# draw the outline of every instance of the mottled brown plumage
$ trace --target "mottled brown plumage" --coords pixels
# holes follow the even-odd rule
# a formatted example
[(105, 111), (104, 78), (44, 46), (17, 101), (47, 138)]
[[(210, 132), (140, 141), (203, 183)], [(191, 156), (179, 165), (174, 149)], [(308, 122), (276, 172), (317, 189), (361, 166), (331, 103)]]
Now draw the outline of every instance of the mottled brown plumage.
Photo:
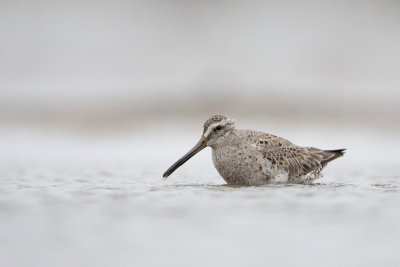
[(212, 148), (213, 161), (216, 168), (220, 174), (228, 184), (253, 185), (284, 182), (295, 183), (309, 183), (318, 178), (321, 171), (329, 162), (343, 155), (345, 150), (344, 149), (334, 150), (323, 150), (312, 147), (300, 147), (283, 138), (273, 135), (255, 131), (247, 130), (237, 130), (234, 121), (222, 115), (216, 115), (209, 118), (204, 124), (203, 134), (198, 144), (190, 151), (167, 170), (163, 176), (167, 177), (176, 169), (204, 147), (208, 146)]

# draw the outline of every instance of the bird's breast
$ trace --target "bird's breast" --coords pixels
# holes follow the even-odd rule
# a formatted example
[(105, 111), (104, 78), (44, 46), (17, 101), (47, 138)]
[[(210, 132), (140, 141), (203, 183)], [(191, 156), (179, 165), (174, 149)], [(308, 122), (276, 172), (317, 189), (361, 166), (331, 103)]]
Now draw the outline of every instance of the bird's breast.
[(223, 146), (225, 147), (215, 148), (212, 151), (212, 157), (215, 168), (228, 184), (245, 184), (250, 185), (263, 184), (267, 183), (269, 178), (267, 166), (267, 162), (263, 158), (261, 154), (246, 146), (241, 147), (237, 146)]

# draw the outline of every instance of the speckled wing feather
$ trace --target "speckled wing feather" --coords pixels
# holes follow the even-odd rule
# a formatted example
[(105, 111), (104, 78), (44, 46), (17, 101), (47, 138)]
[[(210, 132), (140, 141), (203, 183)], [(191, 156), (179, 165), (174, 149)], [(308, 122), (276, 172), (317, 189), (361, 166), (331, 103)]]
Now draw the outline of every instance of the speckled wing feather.
[(289, 179), (293, 179), (309, 174), (317, 175), (321, 171), (323, 167), (321, 163), (324, 157), (319, 153), (314, 153), (310, 152), (308, 148), (299, 147), (294, 145), (290, 147), (284, 147), (278, 148), (274, 150), (268, 150), (263, 153), (266, 159), (270, 161), (272, 165), (279, 169), (282, 169), (289, 174)]
[(239, 130), (242, 136), (247, 136), (248, 140), (255, 146), (259, 149), (262, 150), (266, 149), (270, 149), (272, 150), (276, 148), (289, 146), (293, 146), (294, 144), (287, 140), (283, 138), (274, 135), (256, 131), (246, 130)]
[(248, 138), (251, 140), (252, 146), (261, 152), (264, 158), (271, 162), (272, 166), (285, 171), (289, 174), (289, 179), (294, 179), (309, 174), (317, 175), (328, 162), (333, 159), (334, 153), (310, 147), (299, 147), (287, 140), (274, 135), (252, 131), (247, 131)]

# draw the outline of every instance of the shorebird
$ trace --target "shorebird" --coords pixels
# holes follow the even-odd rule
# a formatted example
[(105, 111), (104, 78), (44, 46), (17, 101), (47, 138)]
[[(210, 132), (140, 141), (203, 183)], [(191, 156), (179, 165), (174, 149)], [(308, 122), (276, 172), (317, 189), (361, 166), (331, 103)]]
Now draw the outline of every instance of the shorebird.
[(271, 183), (311, 183), (316, 179), (320, 177), (321, 170), (331, 161), (344, 155), (345, 149), (328, 150), (324, 150), (312, 147), (300, 147), (283, 138), (262, 132), (250, 130), (240, 130), (236, 129), (235, 122), (231, 119), (222, 115), (213, 115), (204, 123), (202, 136), (197, 144), (188, 152), (171, 166), (163, 175), (165, 179), (189, 159), (207, 146), (212, 148), (212, 159), (215, 167), (227, 184), (234, 185), (259, 185)]

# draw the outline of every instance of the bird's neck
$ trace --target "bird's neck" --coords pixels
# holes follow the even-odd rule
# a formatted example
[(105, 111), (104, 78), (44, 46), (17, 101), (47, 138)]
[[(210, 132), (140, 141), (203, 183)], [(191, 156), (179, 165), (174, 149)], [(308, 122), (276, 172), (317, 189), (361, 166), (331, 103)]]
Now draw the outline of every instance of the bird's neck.
[(211, 148), (215, 149), (219, 149), (227, 146), (231, 146), (235, 144), (237, 142), (238, 138), (238, 132), (236, 129), (232, 129), (228, 131), (227, 131), (223, 137), (223, 138), (211, 145)]

